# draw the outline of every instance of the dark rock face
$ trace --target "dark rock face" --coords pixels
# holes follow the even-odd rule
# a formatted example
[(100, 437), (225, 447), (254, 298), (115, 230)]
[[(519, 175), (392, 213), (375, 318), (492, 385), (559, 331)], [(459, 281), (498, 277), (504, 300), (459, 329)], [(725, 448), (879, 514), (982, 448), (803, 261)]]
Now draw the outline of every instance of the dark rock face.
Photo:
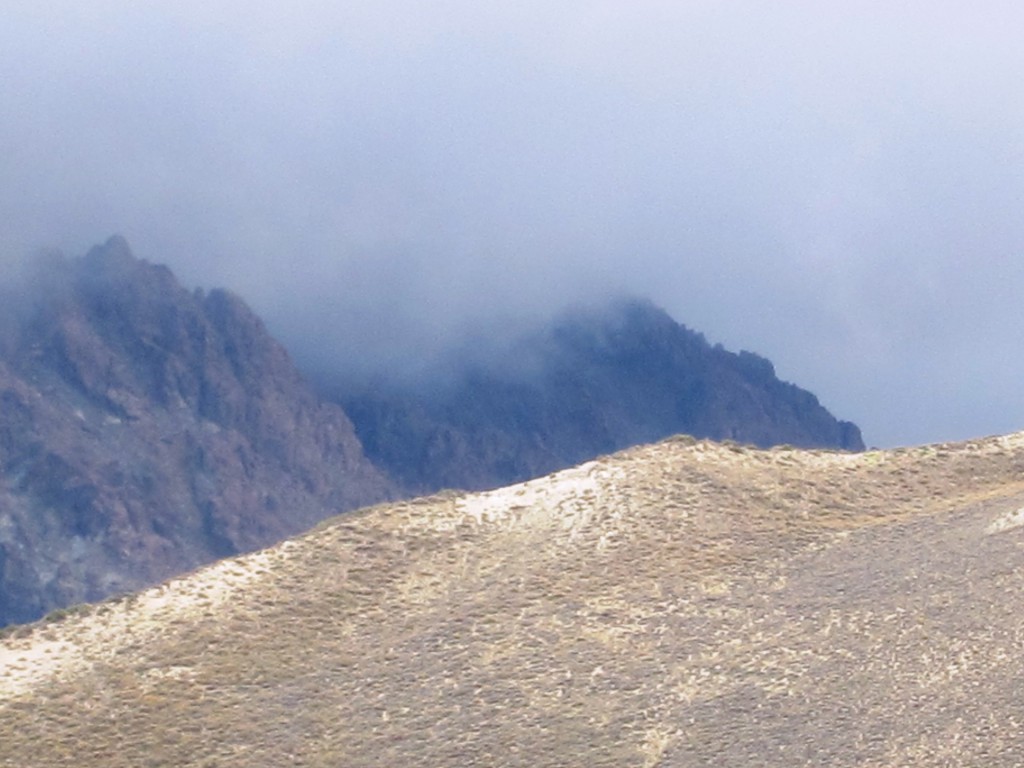
[(242, 301), (225, 291), (186, 292), (167, 269), (134, 259), (123, 239), (113, 238), (81, 259), (51, 258), (26, 286), (0, 294), (0, 535), (0, 624), (32, 620), (51, 608), (134, 589), (225, 555), (260, 548), (301, 530), (332, 514), (393, 496), (391, 484), (367, 460), (342, 408), (322, 402), (304, 383), (285, 352)]
[(581, 462), (600, 454), (682, 433), (767, 446), (778, 443), (857, 450), (864, 448), (857, 426), (834, 419), (810, 393), (777, 379), (770, 361), (749, 353), (734, 354), (713, 346), (648, 303), (632, 302), (566, 316), (543, 331), (521, 337), (500, 353), (470, 354), (437, 375), (401, 385), (381, 381), (358, 387), (320, 381), (328, 403), (306, 386), (287, 354), (240, 299), (222, 290), (186, 292), (166, 268), (137, 260), (116, 236), (81, 259), (49, 258), (22, 286), (0, 288), (0, 624), (32, 620), (53, 608), (138, 588), (215, 559), (271, 544), (340, 511), (399, 496), (449, 487), (476, 489), (504, 485)]
[(334, 387), (333, 394), (351, 417), (368, 456), (410, 491), (421, 492), (447, 487), (478, 489), (503, 485), (585, 461), (597, 455), (683, 433), (715, 439), (729, 439), (765, 447), (777, 444), (862, 451), (864, 447), (858, 427), (835, 419), (811, 393), (778, 379), (770, 361), (748, 352), (735, 354), (710, 344), (649, 303), (628, 301), (603, 310), (570, 314), (542, 332), (519, 340), (500, 363), (466, 363), (446, 378), (399, 386), (377, 383), (373, 388)]

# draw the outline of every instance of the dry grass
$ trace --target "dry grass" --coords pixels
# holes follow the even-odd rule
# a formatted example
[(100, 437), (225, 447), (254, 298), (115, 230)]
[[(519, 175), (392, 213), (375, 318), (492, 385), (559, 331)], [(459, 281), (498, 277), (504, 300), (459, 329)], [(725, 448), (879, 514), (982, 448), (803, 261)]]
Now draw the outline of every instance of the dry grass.
[(0, 642), (0, 766), (416, 766), (1018, 765), (1024, 750), (1024, 724), (1018, 703), (1024, 677), (1024, 622), (1018, 622), (1024, 560), (1024, 435), (961, 444), (859, 454), (750, 449), (678, 439), (632, 450), (518, 486), (478, 495), (449, 494), (347, 514), (277, 548), (223, 562), (141, 594), (18, 630)]

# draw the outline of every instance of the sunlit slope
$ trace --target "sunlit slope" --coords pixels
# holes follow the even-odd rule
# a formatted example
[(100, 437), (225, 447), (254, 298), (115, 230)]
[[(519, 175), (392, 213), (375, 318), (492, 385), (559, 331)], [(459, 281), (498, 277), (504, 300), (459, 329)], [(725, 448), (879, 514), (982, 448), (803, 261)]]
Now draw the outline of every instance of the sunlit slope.
[(1024, 752), (1024, 526), (1024, 434), (962, 444), (859, 454), (747, 449), (678, 439), (632, 450), (525, 484), (483, 494), (442, 496), (349, 514), (271, 550), (221, 563), (148, 592), (57, 621), (21, 629), (0, 643), (0, 766), (413, 766), (968, 765), (1018, 765)]

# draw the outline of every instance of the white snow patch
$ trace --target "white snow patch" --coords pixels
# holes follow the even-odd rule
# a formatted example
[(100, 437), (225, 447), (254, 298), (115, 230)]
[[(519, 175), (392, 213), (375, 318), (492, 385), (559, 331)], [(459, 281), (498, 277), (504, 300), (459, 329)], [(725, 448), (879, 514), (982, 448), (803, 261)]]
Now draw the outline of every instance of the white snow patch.
[(70, 646), (61, 642), (36, 640), (29, 646), (0, 647), (0, 696), (17, 696), (30, 691), (39, 682), (53, 676), (65, 667)]
[(130, 640), (141, 642), (162, 632), (173, 618), (212, 612), (264, 573), (291, 548), (292, 542), (287, 542), (276, 550), (267, 550), (219, 562), (186, 576), (144, 591), (122, 603), (66, 620), (67, 624), (54, 627), (53, 631), (68, 635), (73, 628), (73, 640), (48, 640), (38, 635), (48, 630), (44, 624), (30, 638), (12, 638), (0, 644), (0, 700), (29, 693), (40, 684), (56, 678), (70, 678), (89, 670), (95, 661), (113, 657), (121, 646)]
[(593, 461), (545, 477), (494, 490), (471, 495), (458, 500), (456, 507), (459, 513), (479, 525), (489, 524), (507, 527), (518, 524), (555, 523), (572, 536), (588, 523), (595, 507), (594, 501), (615, 478), (616, 472)]
[(987, 535), (1006, 531), (1024, 526), (1024, 506), (1014, 511), (1006, 513), (997, 518), (990, 524), (986, 530)]

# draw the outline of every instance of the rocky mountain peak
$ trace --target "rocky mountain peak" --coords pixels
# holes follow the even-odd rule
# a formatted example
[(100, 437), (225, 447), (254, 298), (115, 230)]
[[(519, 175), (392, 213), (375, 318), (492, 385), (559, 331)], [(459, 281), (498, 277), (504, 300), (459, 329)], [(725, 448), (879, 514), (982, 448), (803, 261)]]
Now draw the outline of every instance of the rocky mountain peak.
[(22, 299), (18, 313), (8, 313), (0, 377), (0, 623), (31, 619), (49, 608), (135, 588), (224, 555), (261, 547), (308, 527), (328, 515), (390, 496), (390, 483), (366, 460), (348, 419), (340, 407), (321, 402), (296, 371), (288, 355), (241, 299), (225, 291), (188, 291), (178, 283), (169, 269), (134, 258), (125, 240), (116, 236), (78, 260), (51, 256), (24, 285), (8, 288)]
[(259, 548), (309, 527), (334, 513), (387, 498), (453, 487), (476, 489), (505, 485), (678, 433), (768, 446), (776, 444), (858, 450), (864, 446), (855, 425), (836, 420), (811, 393), (779, 380), (765, 357), (716, 347), (648, 301), (628, 299), (573, 309), (540, 328), (499, 340), (484, 334), (446, 355), (437, 370), (414, 376), (382, 374), (370, 383), (319, 379), (319, 394), (309, 387), (286, 352), (242, 299), (225, 290), (186, 290), (168, 268), (136, 258), (124, 238), (115, 236), (78, 259), (50, 253), (21, 279), (0, 284), (0, 624), (33, 619), (48, 609), (136, 588), (224, 556)]
[(477, 489), (502, 485), (550, 472), (628, 446), (652, 442), (677, 433), (766, 446), (785, 444), (861, 451), (864, 445), (856, 425), (835, 419), (811, 393), (778, 379), (769, 360), (749, 352), (731, 353), (672, 319), (665, 311), (645, 300), (622, 299), (568, 311), (544, 327), (505, 343), (510, 354), (449, 359), (442, 386), (432, 377), (409, 381), (375, 381), (372, 387), (323, 384), (323, 390), (346, 408), (371, 459), (412, 491), (429, 491), (444, 487)]

